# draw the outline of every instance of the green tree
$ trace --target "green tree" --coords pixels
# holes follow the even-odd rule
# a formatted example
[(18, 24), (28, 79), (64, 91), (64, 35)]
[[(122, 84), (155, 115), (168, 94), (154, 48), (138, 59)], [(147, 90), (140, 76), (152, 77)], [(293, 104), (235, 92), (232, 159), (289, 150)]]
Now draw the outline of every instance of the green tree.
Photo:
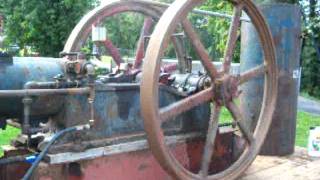
[(302, 90), (306, 92), (310, 95), (320, 98), (320, 2), (316, 0), (302, 0), (301, 3), (304, 15), (304, 31), (303, 35), (304, 39), (302, 55), (302, 65), (303, 69), (302, 74)]
[[(198, 28), (201, 38), (208, 50), (209, 54), (217, 60), (223, 58), (228, 36), (229, 27), (231, 21), (228, 19), (217, 17), (212, 17), (200, 15), (199, 17), (202, 21), (198, 19), (197, 21), (193, 21), (193, 24)], [(225, 14), (232, 14), (232, 5), (226, 1), (216, 0), (208, 0), (199, 8), (207, 11), (217, 12)], [(236, 52), (236, 59), (240, 60), (239, 59), (239, 48)], [(201, 25), (199, 22), (206, 22)]]
[(39, 0), (0, 0), (0, 13), (6, 17), (5, 24), (6, 44), (17, 44), (21, 49), (25, 49), (27, 47), (32, 47), (34, 51), (37, 51), (42, 56), (52, 56), (57, 57), (59, 53), (63, 48), (65, 42), (73, 28), (83, 15), (95, 5), (95, 0)]
[(144, 23), (145, 16), (139, 13), (129, 12), (125, 12), (127, 13), (123, 13), (115, 15), (111, 17), (106, 18), (104, 22), (103, 23), (104, 25), (107, 29), (107, 34), (108, 38), (112, 41), (115, 46), (119, 48), (122, 55), (125, 56), (134, 56), (135, 51), (137, 47), (137, 43), (140, 37), (140, 33), (143, 26), (143, 21)]
[[(228, 19), (217, 17), (207, 16), (201, 15), (194, 13), (189, 13), (188, 17), (197, 33), (210, 56), (216, 61), (218, 61), (223, 58), (228, 36), (228, 32), (230, 24), (230, 19)], [(207, 11), (223, 13), (224, 14), (232, 14), (232, 5), (226, 1), (218, 0), (206, 0), (202, 5), (195, 8)], [(185, 42), (186, 48), (188, 55), (195, 59), (199, 59), (197, 54), (191, 44), (187, 38)], [(171, 44), (168, 51), (169, 52), (165, 55), (173, 59), (175, 56), (174, 50)], [(238, 45), (235, 55), (234, 60), (238, 63), (240, 56), (240, 42)], [(160, 0), (161, 2), (170, 3), (175, 0)]]

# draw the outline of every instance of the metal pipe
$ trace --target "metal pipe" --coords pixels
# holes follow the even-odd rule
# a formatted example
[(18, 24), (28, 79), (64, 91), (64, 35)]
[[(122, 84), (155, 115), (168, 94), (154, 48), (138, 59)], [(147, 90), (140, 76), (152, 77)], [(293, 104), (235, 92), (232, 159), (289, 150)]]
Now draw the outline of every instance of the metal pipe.
[(80, 81), (62, 81), (44, 82), (40, 82), (30, 81), (26, 83), (25, 82), (24, 89), (54, 89), (71, 88), (76, 88), (82, 85), (82, 82)]
[(50, 147), (60, 138), (66, 134), (69, 133), (76, 131), (87, 130), (85, 129), (90, 129), (90, 125), (88, 124), (84, 125), (81, 125), (73, 127), (65, 128), (67, 129), (62, 130), (55, 134), (42, 151), (36, 159), (32, 165), (28, 170), (27, 172), (22, 179), (23, 180), (29, 180), (31, 177), (33, 172), (37, 167), (38, 165), (44, 157), (48, 152)]
[(52, 89), (57, 88), (58, 84), (58, 82), (37, 82), (29, 81), (31, 82), (27, 82), (24, 86), (24, 89)]
[(30, 111), (32, 102), (32, 98), (28, 97), (30, 96), (25, 96), (22, 101), (24, 106), (24, 118), (22, 128), (22, 133), (27, 135), (28, 137), (28, 142), (29, 144), (30, 137), (31, 137), (29, 129), (30, 129)]
[(74, 88), (56, 89), (32, 89), (14, 90), (0, 90), (0, 98), (9, 97), (17, 97), (34, 96), (38, 96), (57, 95), (79, 95), (88, 94), (90, 93), (90, 89), (89, 87), (85, 87), (83, 88)]

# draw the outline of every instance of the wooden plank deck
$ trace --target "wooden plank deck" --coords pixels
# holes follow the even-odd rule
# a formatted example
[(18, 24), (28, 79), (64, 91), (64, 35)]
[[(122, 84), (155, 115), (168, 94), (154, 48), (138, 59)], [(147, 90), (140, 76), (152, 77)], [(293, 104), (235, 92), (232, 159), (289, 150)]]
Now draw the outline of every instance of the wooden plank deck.
[(306, 149), (297, 147), (295, 152), (292, 156), (279, 157), (259, 156), (251, 166), (244, 174), (240, 180), (320, 180), (320, 158), (312, 158), (307, 155)]

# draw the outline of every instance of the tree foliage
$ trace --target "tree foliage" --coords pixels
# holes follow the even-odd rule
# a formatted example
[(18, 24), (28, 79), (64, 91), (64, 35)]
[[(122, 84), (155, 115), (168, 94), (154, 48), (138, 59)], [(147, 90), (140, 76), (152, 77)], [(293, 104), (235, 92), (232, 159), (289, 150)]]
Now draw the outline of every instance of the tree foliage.
[[(208, 51), (211, 57), (218, 60), (223, 57), (228, 36), (228, 32), (231, 20), (217, 17), (213, 17), (193, 14), (191, 17), (191, 20), (197, 30), (199, 35), (201, 39)], [(232, 8), (231, 4), (227, 3), (226, 1), (214, 0), (208, 0), (198, 8), (207, 11), (224, 13), (227, 14), (232, 14)], [(239, 56), (238, 54), (237, 58), (238, 60)], [(239, 51), (236, 52), (239, 54)]]
[(5, 24), (6, 44), (17, 44), (21, 49), (25, 49), (27, 47), (32, 47), (35, 51), (39, 52), (41, 56), (58, 56), (58, 54), (63, 48), (65, 41), (76, 24), (85, 13), (87, 11), (93, 7), (95, 0), (39, 0), (0, 0), (0, 13), (6, 17)]
[(110, 17), (105, 20), (104, 24), (107, 29), (108, 38), (111, 40), (116, 47), (120, 48), (122, 56), (133, 56), (140, 36), (141, 28), (143, 27), (143, 23), (145, 18), (145, 16), (139, 13), (135, 13), (129, 12), (128, 13), (124, 13), (120, 14)]
[[(201, 41), (209, 54), (215, 61), (219, 61), (223, 57), (228, 36), (228, 32), (230, 23), (230, 19), (220, 18), (219, 17), (207, 16), (195, 13), (189, 13), (188, 18), (191, 22)], [(206, 11), (217, 12), (227, 14), (232, 14), (232, 8), (231, 4), (227, 3), (227, 1), (215, 0), (207, 0), (206, 2), (195, 8)], [(199, 59), (197, 54), (191, 44), (188, 38), (186, 38), (185, 43), (187, 55), (192, 57), (194, 59)], [(173, 45), (169, 45), (170, 49), (167, 54), (168, 57), (174, 57)], [(234, 60), (239, 61), (240, 46), (239, 42), (236, 53)], [(172, 2), (172, 0), (161, 0), (164, 2)], [(183, 30), (178, 28), (178, 32), (182, 32)]]
[(310, 96), (320, 97), (320, 2), (316, 0), (302, 0), (301, 3), (304, 16), (303, 18), (305, 23), (304, 26), (304, 31), (303, 35), (304, 39), (302, 55), (302, 65), (303, 69), (302, 74), (302, 85), (303, 91), (307, 92)]
[(299, 0), (253, 0), (257, 3), (287, 3), (294, 4), (298, 3)]

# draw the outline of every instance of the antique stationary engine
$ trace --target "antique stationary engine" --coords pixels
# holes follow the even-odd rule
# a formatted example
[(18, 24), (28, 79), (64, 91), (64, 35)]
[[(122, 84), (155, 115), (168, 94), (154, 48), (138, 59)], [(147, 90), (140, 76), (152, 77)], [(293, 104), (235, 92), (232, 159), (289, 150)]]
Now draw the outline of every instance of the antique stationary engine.
[[(229, 1), (234, 7), (234, 15), (230, 17), (226, 15), (193, 9), (200, 1), (190, 0), (176, 1), (171, 6), (158, 2), (139, 0), (116, 0), (104, 3), (83, 17), (70, 35), (60, 58), (29, 57), (25, 58), (12, 57), (4, 53), (0, 58), (0, 125), (3, 129), (8, 124), (22, 128), (22, 134), (12, 142), (12, 146), (5, 150), (5, 157), (0, 160), (0, 179), (44, 179), (165, 179), (171, 177), (178, 179), (232, 179), (238, 177), (256, 157), (270, 124), (276, 98), (277, 76), (273, 42), (267, 26), (260, 12), (251, 1)], [(94, 71), (100, 63), (96, 59), (97, 54), (81, 54), (81, 49), (86, 43), (91, 31), (99, 34), (99, 26), (103, 19), (125, 12), (133, 12), (143, 14), (145, 18), (140, 37), (137, 44), (137, 51), (134, 58), (124, 62), (118, 50), (102, 29), (102, 37), (94, 38), (93, 42), (98, 47), (104, 47), (117, 65), (107, 73), (98, 74)], [(213, 15), (232, 19), (225, 58), (220, 70), (213, 64), (187, 17), (189, 12), (206, 15)], [(242, 11), (245, 11), (255, 27), (260, 38), (265, 59), (265, 63), (251, 70), (236, 75), (230, 73), (233, 52), (235, 47)], [(255, 128), (248, 128), (244, 123), (241, 110), (245, 105), (238, 108), (241, 91), (240, 85), (258, 76), (265, 76), (265, 85), (264, 100), (259, 121)], [(201, 61), (193, 62), (185, 50), (183, 41), (188, 38)], [(178, 60), (172, 62), (164, 60), (163, 55), (170, 41), (173, 45)], [(223, 106), (232, 113), (230, 122), (219, 123), (219, 115)], [(202, 64), (203, 68), (193, 69), (196, 64)]]

